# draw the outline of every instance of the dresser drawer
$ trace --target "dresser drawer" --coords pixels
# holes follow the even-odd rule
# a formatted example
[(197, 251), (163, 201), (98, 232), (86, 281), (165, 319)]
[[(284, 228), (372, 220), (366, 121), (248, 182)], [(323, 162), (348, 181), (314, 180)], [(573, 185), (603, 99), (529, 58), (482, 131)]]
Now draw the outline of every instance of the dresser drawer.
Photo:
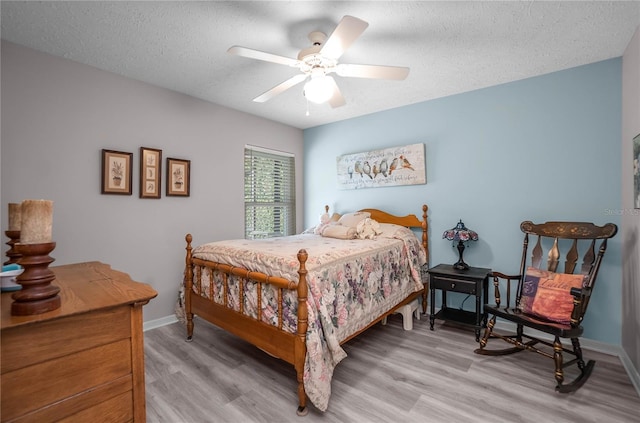
[(73, 400), (98, 388), (104, 388), (113, 383), (114, 390), (132, 392), (131, 343), (126, 339), (109, 344), (78, 352), (2, 374), (1, 384), (2, 392), (2, 420), (10, 420), (43, 408), (59, 406), (67, 400)]
[(437, 289), (441, 290), (472, 294), (475, 295), (477, 288), (477, 283), (474, 281), (468, 281), (462, 280), (458, 278), (451, 278), (444, 276), (435, 275), (431, 275), (430, 280), (433, 289)]
[(2, 374), (12, 371), (69, 355), (79, 351), (89, 349), (131, 337), (130, 307), (119, 307), (110, 309), (76, 315), (29, 325), (14, 327), (2, 331), (2, 342), (0, 346), (2, 357), (0, 368)]

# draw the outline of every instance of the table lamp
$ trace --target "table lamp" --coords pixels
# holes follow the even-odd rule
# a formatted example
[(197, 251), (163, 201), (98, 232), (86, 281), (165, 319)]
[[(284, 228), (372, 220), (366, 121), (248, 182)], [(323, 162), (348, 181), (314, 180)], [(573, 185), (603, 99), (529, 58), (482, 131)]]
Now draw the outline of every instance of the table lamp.
[(478, 234), (474, 231), (467, 228), (461, 219), (454, 228), (447, 230), (443, 233), (443, 239), (453, 241), (453, 245), (457, 247), (459, 254), (459, 260), (452, 266), (458, 270), (468, 270), (470, 266), (463, 261), (463, 252), (465, 248), (465, 242), (478, 240)]

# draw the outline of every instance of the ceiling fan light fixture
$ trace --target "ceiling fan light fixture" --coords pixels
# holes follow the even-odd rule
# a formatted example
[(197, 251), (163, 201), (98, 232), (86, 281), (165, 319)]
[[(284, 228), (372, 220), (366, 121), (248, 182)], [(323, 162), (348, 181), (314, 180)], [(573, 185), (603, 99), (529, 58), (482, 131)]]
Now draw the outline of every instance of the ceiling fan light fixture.
[(323, 74), (321, 75), (312, 75), (311, 79), (304, 85), (304, 96), (310, 101), (317, 104), (321, 104), (330, 100), (333, 94), (333, 87), (335, 82), (332, 77)]
[(344, 97), (334, 79), (327, 74), (336, 73), (340, 76), (362, 78), (379, 79), (402, 80), (406, 78), (409, 72), (409, 68), (404, 67), (377, 65), (349, 64), (337, 63), (341, 56), (365, 30), (368, 26), (367, 22), (346, 14), (340, 21), (328, 38), (325, 33), (318, 31), (311, 32), (308, 37), (313, 44), (309, 47), (301, 50), (296, 59), (239, 46), (233, 46), (227, 51), (231, 54), (297, 68), (300, 72), (253, 99), (254, 102), (263, 103), (291, 88), (306, 81), (303, 90), (303, 94), (308, 102), (320, 104), (327, 103), (333, 108), (341, 107), (346, 104)]

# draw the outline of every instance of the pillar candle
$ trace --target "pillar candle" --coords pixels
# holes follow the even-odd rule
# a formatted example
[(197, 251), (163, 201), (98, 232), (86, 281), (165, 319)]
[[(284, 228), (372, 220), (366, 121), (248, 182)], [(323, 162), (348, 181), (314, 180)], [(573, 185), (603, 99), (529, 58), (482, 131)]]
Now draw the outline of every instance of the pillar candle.
[(21, 231), (21, 204), (15, 203), (8, 203), (8, 209), (9, 223), (8, 230), (13, 231)]
[(20, 242), (23, 244), (35, 244), (52, 242), (52, 229), (53, 207), (53, 201), (45, 200), (24, 200), (21, 204), (21, 233)]

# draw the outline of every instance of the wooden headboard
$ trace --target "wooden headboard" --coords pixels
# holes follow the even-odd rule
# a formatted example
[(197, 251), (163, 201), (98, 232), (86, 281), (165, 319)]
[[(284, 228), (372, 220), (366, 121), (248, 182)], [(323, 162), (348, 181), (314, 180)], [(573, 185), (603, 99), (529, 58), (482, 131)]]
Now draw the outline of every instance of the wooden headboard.
[[(429, 262), (428, 233), (427, 213), (428, 207), (425, 203), (422, 207), (422, 220), (418, 218), (415, 214), (411, 214), (404, 216), (399, 216), (393, 215), (381, 210), (368, 208), (359, 210), (359, 211), (368, 212), (371, 214), (371, 218), (381, 223), (389, 223), (404, 226), (410, 228), (420, 228), (422, 231), (422, 245), (425, 251), (427, 258), (427, 262)], [(331, 220), (336, 221), (341, 217), (338, 213), (333, 213)], [(328, 213), (329, 209), (329, 205), (325, 205), (325, 212)]]

